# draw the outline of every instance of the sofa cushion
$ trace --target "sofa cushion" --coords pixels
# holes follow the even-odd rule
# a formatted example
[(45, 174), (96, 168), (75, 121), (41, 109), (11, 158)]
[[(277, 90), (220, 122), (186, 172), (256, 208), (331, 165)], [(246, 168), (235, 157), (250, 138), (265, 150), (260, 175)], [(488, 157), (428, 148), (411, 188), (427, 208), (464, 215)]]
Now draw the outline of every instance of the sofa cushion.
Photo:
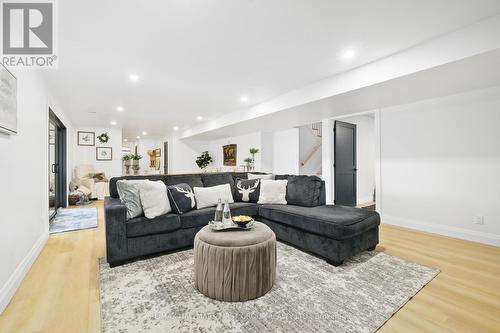
[(204, 188), (205, 187), (209, 187), (226, 184), (230, 184), (231, 185), (231, 189), (234, 190), (234, 181), (232, 175), (228, 173), (209, 173), (205, 174), (202, 174), (201, 176)]
[(255, 203), (259, 200), (260, 190), (260, 185), (261, 179), (237, 179), (235, 183), (236, 189), (233, 196), (236, 202), (250, 202)]
[(166, 187), (167, 191), (168, 197), (172, 211), (177, 214), (183, 214), (195, 208), (196, 204), (195, 196), (191, 187), (188, 184), (182, 183)]
[(145, 179), (153, 181), (161, 180), (166, 183), (166, 176), (164, 175), (143, 175), (139, 176), (130, 176), (112, 177), (110, 180), (109, 184), (109, 188), (110, 196), (114, 198), (119, 198), (119, 194), (117, 190), (117, 182), (120, 180), (138, 180)]
[(298, 176), (293, 175), (288, 177), (286, 200), (288, 204), (301, 206), (310, 207), (318, 206), (320, 202), (322, 181), (319, 177), (315, 176), (308, 176), (304, 175)]
[(177, 230), (181, 227), (179, 216), (175, 214), (166, 214), (150, 219), (143, 216), (131, 219), (126, 222), (126, 237), (134, 237), (143, 236), (161, 233), (171, 232)]
[(331, 205), (311, 207), (304, 207), (292, 205), (262, 205), (259, 210), (259, 215), (264, 218), (289, 226), (293, 227), (319, 235), (338, 240), (346, 239), (362, 233), (381, 224), (378, 212), (368, 210), (336, 205)]
[(200, 174), (194, 174), (192, 175), (167, 175), (165, 178), (166, 184), (169, 186), (184, 183), (188, 184), (191, 188), (198, 187), (204, 187), (201, 176)]
[[(184, 214), (180, 215), (181, 224), (181, 228), (189, 228), (207, 225), (209, 221), (213, 220), (215, 213), (215, 207), (209, 207), (196, 210), (192, 210)], [(258, 215), (258, 208), (257, 204), (251, 203), (239, 202), (229, 204), (230, 206), (231, 214), (234, 216), (239, 215), (243, 215), (254, 216)]]

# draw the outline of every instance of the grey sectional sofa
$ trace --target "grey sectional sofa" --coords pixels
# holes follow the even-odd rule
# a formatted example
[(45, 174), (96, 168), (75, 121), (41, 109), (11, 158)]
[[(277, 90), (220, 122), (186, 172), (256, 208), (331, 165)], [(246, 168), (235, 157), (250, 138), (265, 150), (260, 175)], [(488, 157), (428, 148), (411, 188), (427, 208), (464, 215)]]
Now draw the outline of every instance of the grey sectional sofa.
[[(340, 265), (346, 259), (365, 250), (373, 250), (378, 243), (378, 228), (381, 220), (377, 212), (335, 205), (325, 205), (325, 183), (316, 177), (277, 175), (275, 179), (288, 179), (287, 200), (289, 205), (262, 205), (245, 202), (237, 202), (230, 204), (233, 215), (249, 215), (268, 225), (275, 233), (278, 239), (324, 258), (333, 265)], [(161, 180), (167, 185), (186, 183), (193, 187), (206, 187), (229, 183), (235, 191), (235, 178), (247, 178), (247, 173), (207, 173), (205, 174), (137, 176), (118, 177), (110, 179), (110, 197), (105, 198), (106, 241), (108, 263), (112, 266), (120, 265), (130, 259), (157, 253), (191, 247), (196, 233), (212, 219), (215, 211), (214, 207), (193, 210), (181, 215), (168, 214), (152, 219), (141, 217), (126, 220), (126, 206), (121, 203), (116, 186), (117, 181), (123, 179), (140, 179)]]

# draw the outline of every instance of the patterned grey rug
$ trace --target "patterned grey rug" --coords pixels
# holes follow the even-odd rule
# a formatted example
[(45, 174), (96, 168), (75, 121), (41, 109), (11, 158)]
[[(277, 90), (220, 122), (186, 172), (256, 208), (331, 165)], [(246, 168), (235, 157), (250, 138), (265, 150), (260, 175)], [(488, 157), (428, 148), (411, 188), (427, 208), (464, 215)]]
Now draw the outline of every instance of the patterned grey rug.
[(365, 252), (339, 267), (330, 266), (325, 261), (278, 242), (278, 267), (276, 284), (270, 292), (258, 299), (241, 303), (228, 303), (211, 300), (200, 293), (193, 287), (193, 254), (190, 250), (139, 261), (110, 269), (102, 258), (100, 264), (100, 275), (102, 326), (103, 332), (319, 332), (374, 332), (381, 326), (403, 305), (438, 274), (438, 270), (413, 263), (383, 253)]

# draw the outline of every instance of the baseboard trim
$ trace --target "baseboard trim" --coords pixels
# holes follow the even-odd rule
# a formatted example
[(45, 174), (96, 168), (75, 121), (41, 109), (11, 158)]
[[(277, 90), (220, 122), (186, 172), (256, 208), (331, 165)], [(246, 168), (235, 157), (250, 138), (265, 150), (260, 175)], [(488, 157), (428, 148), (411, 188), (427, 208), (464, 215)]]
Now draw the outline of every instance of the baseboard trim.
[(418, 230), (437, 234), (465, 240), (472, 241), (495, 246), (500, 246), (500, 235), (490, 234), (473, 230), (437, 224), (398, 217), (387, 215), (382, 215), (382, 223), (404, 227)]
[(2, 314), (5, 309), (14, 295), (29, 270), (45, 245), (48, 239), (49, 234), (47, 229), (47, 232), (41, 235), (41, 237), (36, 241), (34, 245), (9, 278), (5, 284), (0, 290), (0, 314)]

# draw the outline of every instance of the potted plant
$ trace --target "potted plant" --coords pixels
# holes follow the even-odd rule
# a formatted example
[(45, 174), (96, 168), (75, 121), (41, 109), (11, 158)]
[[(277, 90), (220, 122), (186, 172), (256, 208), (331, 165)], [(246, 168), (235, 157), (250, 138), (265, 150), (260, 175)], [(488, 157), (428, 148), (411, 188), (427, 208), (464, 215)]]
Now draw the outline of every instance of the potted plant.
[(201, 155), (197, 157), (195, 162), (200, 169), (203, 169), (207, 167), (213, 160), (208, 151), (204, 151)]
[(253, 159), (249, 157), (247, 158), (245, 158), (244, 161), (246, 164), (245, 168), (246, 166), (247, 171), (251, 171), (252, 169), (252, 167)]
[(135, 166), (138, 166), (139, 164), (140, 159), (142, 159), (142, 156), (136, 153), (135, 154), (131, 154), (131, 158), (133, 162), (131, 163)]
[(250, 148), (249, 151), (252, 156), (252, 163), (251, 161), (252, 172), (255, 168), (255, 154), (259, 153), (259, 149), (257, 148)]
[(129, 165), (130, 166), (131, 164), (132, 154), (126, 154), (122, 156), (122, 161), (123, 161), (125, 166)]
[(122, 156), (122, 160), (124, 164), (125, 168), (125, 171), (127, 175), (130, 174), (130, 168), (131, 164), (132, 154), (126, 154)]

